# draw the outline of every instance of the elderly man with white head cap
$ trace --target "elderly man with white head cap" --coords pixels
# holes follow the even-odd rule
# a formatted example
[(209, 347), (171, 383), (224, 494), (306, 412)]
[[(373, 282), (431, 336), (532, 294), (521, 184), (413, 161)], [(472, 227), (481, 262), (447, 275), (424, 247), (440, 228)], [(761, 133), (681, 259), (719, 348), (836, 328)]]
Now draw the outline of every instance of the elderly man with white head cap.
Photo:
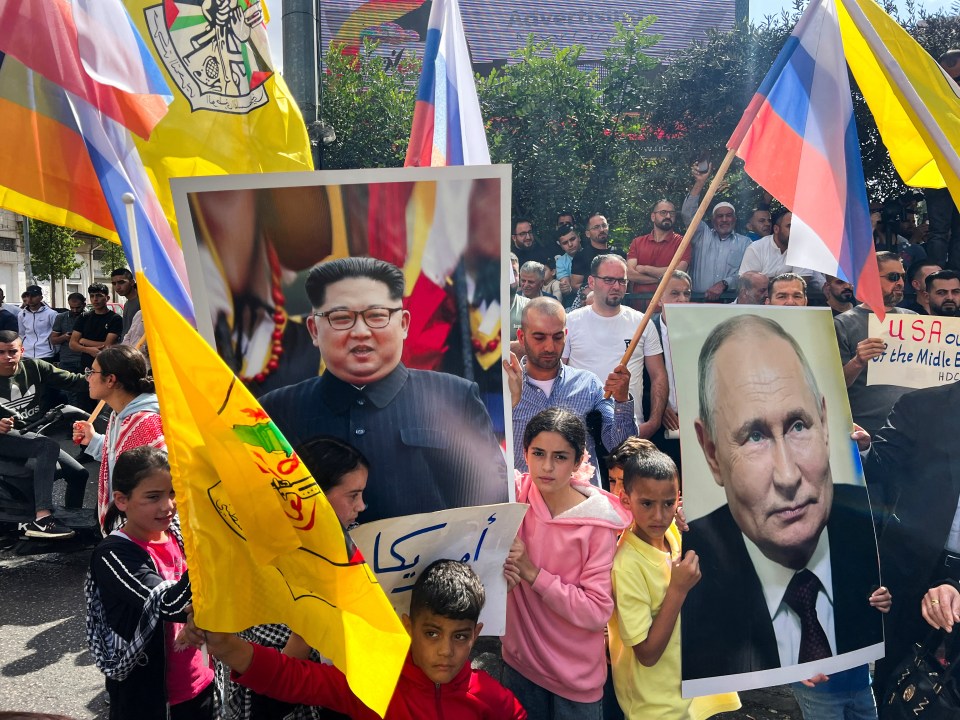
[[(728, 202), (718, 202), (712, 210), (712, 227), (703, 222), (699, 224), (692, 239), (693, 255), (690, 271), (693, 281), (693, 293), (703, 293), (708, 301), (717, 300), (726, 289), (736, 289), (740, 266), (744, 253), (751, 243), (749, 238), (736, 232), (736, 209)], [(684, 223), (689, 225), (699, 204), (701, 193), (712, 168), (708, 166), (707, 172), (701, 172), (695, 164), (692, 170), (694, 183), (680, 210)]]

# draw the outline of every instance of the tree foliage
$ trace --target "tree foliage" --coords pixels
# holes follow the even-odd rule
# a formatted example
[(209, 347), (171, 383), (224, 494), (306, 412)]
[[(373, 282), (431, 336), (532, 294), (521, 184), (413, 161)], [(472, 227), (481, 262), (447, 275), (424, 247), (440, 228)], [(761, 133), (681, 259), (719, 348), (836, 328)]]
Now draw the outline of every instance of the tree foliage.
[(320, 111), (324, 121), (333, 126), (337, 139), (321, 148), (322, 169), (397, 167), (403, 166), (412, 122), (416, 85), (420, 75), (421, 62), (417, 59), (401, 60), (394, 64), (376, 52), (378, 44), (367, 39), (356, 55), (343, 54), (340, 46), (331, 46), (324, 59), (325, 71), (320, 78)]
[[(33, 274), (38, 280), (50, 280), (53, 295), (57, 280), (69, 277), (84, 264), (75, 256), (83, 243), (75, 231), (33, 219), (30, 223), (30, 258)], [(50, 301), (56, 303), (55, 295)]]
[(121, 245), (107, 240), (102, 240), (96, 248), (99, 252), (100, 276), (109, 276), (114, 269), (123, 268), (125, 267), (132, 270)]
[[(725, 153), (725, 145), (746, 107), (786, 41), (803, 8), (802, 0), (796, 0), (795, 8), (757, 23), (741, 23), (728, 32), (711, 31), (662, 66), (645, 53), (660, 39), (649, 31), (656, 17), (618, 22), (601, 71), (581, 63), (582, 46), (560, 47), (531, 38), (513, 55), (517, 61), (476, 80), (492, 162), (513, 164), (513, 215), (531, 218), (546, 243), (559, 210), (572, 210), (583, 223), (588, 212), (601, 211), (611, 220), (613, 238), (623, 244), (649, 228), (649, 210), (663, 196), (679, 204), (690, 185), (690, 164), (706, 154), (716, 167)], [(368, 44), (356, 59), (331, 51), (327, 58), (328, 72), (324, 77), (323, 115), (337, 127), (338, 139), (325, 155), (324, 167), (378, 167), (402, 165), (408, 139), (419, 67), (402, 63), (390, 73)], [(851, 77), (854, 107), (869, 195), (880, 201), (905, 191), (881, 140), (874, 121)], [(935, 57), (958, 43), (960, 17), (924, 13), (908, 3), (906, 18), (897, 18), (910, 34)], [(720, 196), (746, 211), (765, 195), (734, 161)]]

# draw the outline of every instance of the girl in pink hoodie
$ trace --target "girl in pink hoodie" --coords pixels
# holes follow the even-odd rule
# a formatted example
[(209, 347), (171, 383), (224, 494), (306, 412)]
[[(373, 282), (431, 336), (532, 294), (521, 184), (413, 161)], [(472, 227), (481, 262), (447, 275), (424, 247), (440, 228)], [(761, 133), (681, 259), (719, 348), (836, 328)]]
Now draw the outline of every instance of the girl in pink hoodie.
[(517, 501), (530, 505), (504, 567), (509, 588), (506, 633), (503, 639), (504, 683), (527, 709), (530, 718), (599, 718), (606, 671), (604, 629), (614, 609), (611, 585), (611, 570), (618, 535), (632, 520), (617, 498), (590, 484), (594, 469), (585, 461), (586, 429), (578, 416), (559, 408), (548, 408), (531, 419), (524, 432), (523, 445), (529, 473), (517, 477)]

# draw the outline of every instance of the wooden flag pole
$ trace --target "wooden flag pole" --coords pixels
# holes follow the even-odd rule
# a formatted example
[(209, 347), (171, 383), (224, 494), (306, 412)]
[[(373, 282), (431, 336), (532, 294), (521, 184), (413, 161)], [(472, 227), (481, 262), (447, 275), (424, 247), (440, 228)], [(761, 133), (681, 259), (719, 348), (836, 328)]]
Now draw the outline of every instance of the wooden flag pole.
[[(657, 307), (664, 292), (665, 288), (688, 246), (716, 192), (729, 168), (736, 154), (736, 148), (728, 151), (701, 201), (697, 210), (688, 226), (681, 242), (673, 258), (667, 267), (647, 308), (619, 364), (625, 367), (630, 360), (649, 321)], [(607, 392), (605, 398), (611, 397), (612, 393)]]

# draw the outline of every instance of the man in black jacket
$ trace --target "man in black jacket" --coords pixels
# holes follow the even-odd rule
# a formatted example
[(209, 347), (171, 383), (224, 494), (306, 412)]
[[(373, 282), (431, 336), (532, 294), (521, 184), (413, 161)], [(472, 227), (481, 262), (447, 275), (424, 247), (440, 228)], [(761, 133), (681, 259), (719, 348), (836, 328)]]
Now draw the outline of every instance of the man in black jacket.
[(51, 392), (57, 389), (87, 393), (87, 382), (83, 375), (65, 372), (47, 362), (24, 357), (21, 339), (16, 331), (0, 330), (0, 403), (8, 416), (0, 419), (0, 456), (24, 461), (33, 458), (35, 520), (22, 527), (28, 538), (64, 539), (74, 536), (74, 531), (59, 522), (53, 515), (52, 489), (58, 464), (67, 483), (65, 502), (66, 507), (81, 508), (89, 472), (60, 448), (57, 442), (52, 439), (30, 433), (22, 434), (15, 429), (16, 419), (27, 421), (39, 418), (52, 404)]

